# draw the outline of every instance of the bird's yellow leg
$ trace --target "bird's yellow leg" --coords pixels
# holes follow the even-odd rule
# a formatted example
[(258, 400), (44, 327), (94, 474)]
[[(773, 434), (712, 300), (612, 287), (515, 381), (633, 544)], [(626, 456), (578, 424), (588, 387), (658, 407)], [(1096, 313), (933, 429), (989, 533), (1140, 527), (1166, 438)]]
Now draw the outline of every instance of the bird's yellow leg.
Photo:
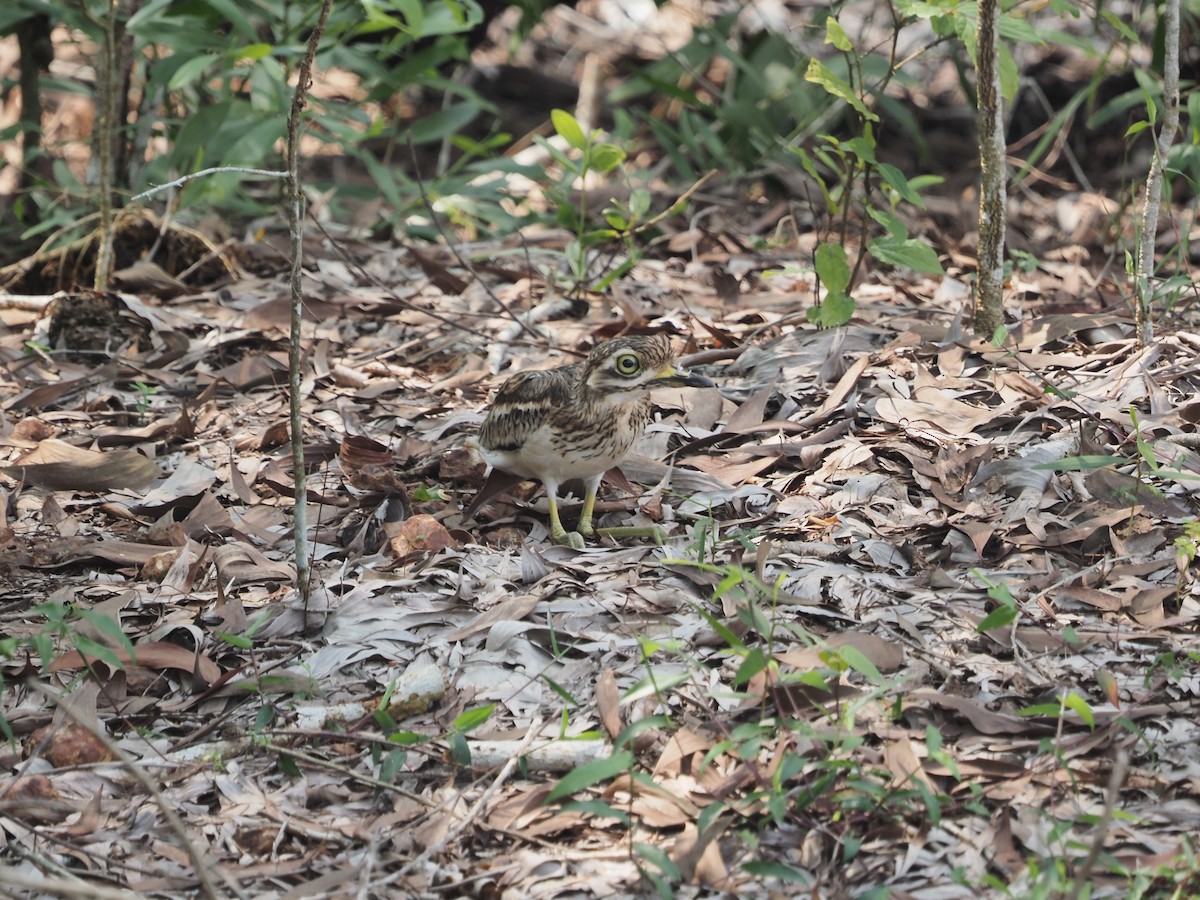
[(592, 520), (597, 491), (597, 485), (588, 485), (585, 494), (578, 525), (578, 532), (587, 538), (595, 537), (595, 531)]
[(561, 522), (557, 506), (556, 491), (547, 490), (549, 513), (551, 528), (551, 539), (553, 543), (568, 546), (578, 550), (584, 549), (584, 537), (578, 532), (567, 532)]

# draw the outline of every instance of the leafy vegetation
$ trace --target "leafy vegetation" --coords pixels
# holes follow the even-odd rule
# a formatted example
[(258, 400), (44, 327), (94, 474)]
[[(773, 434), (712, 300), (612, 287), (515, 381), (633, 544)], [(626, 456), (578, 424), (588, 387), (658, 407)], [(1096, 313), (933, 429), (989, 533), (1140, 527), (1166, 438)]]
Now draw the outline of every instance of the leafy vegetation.
[[(526, 142), (490, 119), (498, 107), (458, 73), (486, 11), (471, 0), (400, 0), (389, 4), (337, 4), (317, 68), (349, 78), (320, 85), (307, 132), (314, 160), (303, 187), (335, 222), (361, 200), (383, 203), (371, 226), (410, 239), (473, 241), (539, 224), (558, 228), (546, 251), (522, 242), (474, 249), (480, 272), (523, 257), (519, 275), (585, 302), (623, 286), (658, 255), (683, 259), (670, 229), (687, 228), (695, 265), (702, 237), (727, 238), (722, 260), (764, 273), (815, 277), (814, 300), (698, 304), (697, 282), (662, 264), (654, 288), (687, 298), (671, 307), (631, 302), (598, 324), (565, 323), (555, 342), (573, 350), (613, 328), (691, 329), (721, 359), (748, 345), (765, 352), (729, 367), (727, 396), (681, 426), (663, 411), (655, 425), (690, 453), (717, 446), (706, 509), (686, 492), (647, 500), (645, 515), (691, 527), (672, 547), (565, 557), (513, 545), (511, 517), (484, 526), (450, 521), (469, 478), (449, 447), (513, 341), (485, 323), (494, 313), (455, 281), (485, 277), (433, 259), (403, 270), (391, 246), (371, 262), (394, 282), (436, 281), (436, 289), (409, 306), (331, 277), (347, 260), (319, 257), (338, 305), (322, 302), (306, 423), (322, 440), (292, 448), (324, 478), (312, 490), (327, 605), (285, 610), (277, 551), (287, 484), (279, 476), (275, 320), (241, 296), (206, 299), (206, 314), (152, 330), (154, 357), (135, 341), (119, 347), (120, 374), (95, 374), (35, 336), (19, 334), (10, 413), (48, 408), (98, 446), (135, 445), (165, 469), (205, 453), (205, 471), (164, 499), (24, 482), (0, 497), (0, 576), (27, 568), (87, 579), (90, 587), (135, 583), (140, 627), (184, 621), (222, 661), (221, 678), (171, 696), (138, 695), (111, 720), (144, 728), (158, 758), (202, 736), (227, 698), (251, 693), (262, 702), (227, 726), (276, 762), (251, 788), (238, 782), (242, 748), (215, 740), (180, 794), (207, 841), (217, 815), (255, 817), (260, 795), (275, 818), (254, 832), (235, 820), (211, 851), (280, 871), (328, 846), (368, 847), (361, 891), (391, 890), (457, 829), (478, 826), (476, 846), (497, 853), (480, 891), (502, 890), (504, 843), (594, 835), (659, 897), (721, 882), (714, 857), (737, 883), (816, 893), (845, 878), (865, 897), (886, 897), (915, 857), (973, 893), (1017, 897), (1088, 896), (1094, 879), (1126, 897), (1192, 896), (1200, 879), (1193, 838), (1147, 831), (1175, 857), (1109, 853), (1106, 828), (1143, 825), (1121, 806), (1134, 791), (1186, 801), (1186, 779), (1166, 774), (1169, 728), (1194, 719), (1198, 654), (1187, 642), (1199, 542), (1192, 454), (1167, 440), (1193, 423), (1172, 407), (1191, 393), (1189, 337), (1162, 360), (1128, 357), (1133, 377), (1101, 381), (1118, 352), (1108, 319), (1049, 333), (1067, 313), (1048, 312), (1047, 337), (997, 330), (999, 349), (966, 343), (919, 276), (968, 280), (969, 239), (941, 239), (946, 181), (910, 97), (940, 52), (970, 95), (977, 14), (973, 4), (898, 0), (881, 20), (843, 2), (815, 12), (799, 35), (745, 25), (746, 8), (703, 24), (659, 60), (623, 61), (599, 127), (559, 107)], [(121, 23), (130, 51), (119, 185), (122, 197), (212, 167), (225, 169), (178, 185), (165, 218), (216, 214), (241, 224), (278, 208), (278, 186), (244, 170), (277, 170), (296, 63), (314, 20), (305, 4), (151, 0)], [(46, 680), (52, 661), (72, 648), (117, 670), (137, 654), (126, 627), (79, 604), (29, 606), (30, 632), (0, 637), (5, 673)], [(1077, 116), (1122, 132), (1127, 159), (1157, 128), (1161, 90), (1152, 74), (1101, 98), (1102, 65), (1029, 142), (1013, 181), (1029, 191), (1065, 145), (1055, 138)], [(91, 230), (97, 189), (58, 144), (27, 145), (30, 182), (11, 207), (10, 244)], [(1055, 0), (1046, 15), (1012, 4), (999, 25), (1010, 46), (1068, 45), (1112, 63), (1140, 32), (1105, 8), (1095, 18), (1107, 46), (1079, 37), (1079, 7)], [(100, 37), (106, 3), (17, 1), (0, 13), (0, 32), (48, 16), (60, 51), (81, 54)], [(544, 742), (604, 744), (604, 753), (553, 777), (531, 771), (529, 752), (484, 769), (473, 748), (519, 726)], [(395, 518), (379, 496), (429, 505), (468, 547), (385, 554)], [(824, 337), (862, 312), (857, 295), (866, 277), (901, 278), (916, 302), (855, 323), (865, 337), (852, 358)], [(728, 198), (731, 218), (784, 198), (775, 238), (704, 228), (699, 186)], [(367, 473), (333, 466), (338, 441), (359, 428), (396, 435), (397, 451)], [(397, 689), (396, 669), (434, 652), (454, 683), (437, 707)], [(1182, 240), (1162, 257), (1161, 308), (1187, 322), (1195, 290)], [(201, 548), (178, 597), (140, 567), (148, 546)], [(1188, 142), (1170, 155), (1167, 176), (1196, 193), (1200, 99), (1186, 97)], [(299, 706), (358, 691), (352, 717), (297, 727)], [(1032, 234), (1008, 274), (1029, 283), (1056, 263)], [(1127, 240), (1114, 213), (1086, 249), (1120, 256)], [(141, 543), (101, 559), (89, 528)], [(370, 835), (309, 827), (321, 811), (333, 822), (371, 822)], [(1020, 84), (1015, 54), (1005, 48), (1001, 75), (1011, 102)], [(356, 164), (371, 180), (352, 185), (320, 161)], [(50, 534), (70, 547), (51, 559), (30, 550)], [(459, 324), (452, 340), (428, 326), (433, 312)], [(1136, 788), (1124, 783), (1123, 753), (1138, 760)], [(526, 792), (494, 797), (514, 771)], [(598, 685), (622, 679), (609, 708)], [(543, 152), (535, 164), (516, 154), (524, 142)], [(90, 90), (54, 77), (42, 89)], [(241, 606), (269, 611), (246, 627)], [(86, 818), (55, 837), (85, 836)], [(88, 494), (64, 512), (56, 496)]]

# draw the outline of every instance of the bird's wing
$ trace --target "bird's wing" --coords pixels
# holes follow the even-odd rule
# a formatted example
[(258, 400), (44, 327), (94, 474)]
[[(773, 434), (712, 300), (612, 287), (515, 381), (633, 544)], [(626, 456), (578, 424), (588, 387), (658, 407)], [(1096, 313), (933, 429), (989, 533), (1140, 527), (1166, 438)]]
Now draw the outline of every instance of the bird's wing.
[(510, 451), (519, 450), (532, 433), (551, 418), (555, 412), (565, 406), (571, 398), (570, 371), (561, 368), (556, 370), (523, 372), (511, 377), (503, 383), (496, 395), (479, 433), (479, 442), (484, 449)]

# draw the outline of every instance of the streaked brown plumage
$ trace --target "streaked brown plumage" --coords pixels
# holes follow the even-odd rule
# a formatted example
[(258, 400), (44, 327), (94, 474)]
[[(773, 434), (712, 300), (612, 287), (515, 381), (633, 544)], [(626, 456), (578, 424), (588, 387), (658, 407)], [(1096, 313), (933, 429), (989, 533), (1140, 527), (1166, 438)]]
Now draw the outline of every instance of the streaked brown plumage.
[[(649, 389), (665, 386), (712, 386), (712, 381), (676, 368), (669, 340), (665, 335), (621, 337), (598, 344), (582, 362), (549, 370), (519, 373), (501, 384), (474, 443), (490, 466), (523, 478), (534, 478), (542, 482), (548, 494), (552, 541), (578, 547), (595, 533), (591, 521), (596, 492), (604, 472), (618, 463), (644, 431), (651, 414)], [(586, 489), (578, 531), (567, 533), (558, 516), (557, 495), (562, 482), (581, 478)]]

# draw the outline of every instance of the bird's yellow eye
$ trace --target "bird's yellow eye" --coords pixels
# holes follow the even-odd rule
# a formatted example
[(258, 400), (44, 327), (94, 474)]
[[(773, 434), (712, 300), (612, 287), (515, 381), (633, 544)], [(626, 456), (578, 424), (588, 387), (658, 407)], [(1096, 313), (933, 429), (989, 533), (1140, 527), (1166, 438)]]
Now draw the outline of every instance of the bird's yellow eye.
[(622, 352), (615, 357), (614, 364), (616, 371), (623, 376), (634, 376), (640, 373), (642, 366), (641, 362), (637, 354), (632, 352)]

